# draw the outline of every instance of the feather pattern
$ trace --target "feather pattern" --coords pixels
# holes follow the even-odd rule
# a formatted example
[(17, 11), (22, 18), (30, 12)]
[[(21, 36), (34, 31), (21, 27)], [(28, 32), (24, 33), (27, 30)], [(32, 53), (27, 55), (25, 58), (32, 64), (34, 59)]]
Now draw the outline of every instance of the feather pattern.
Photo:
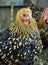
[[(22, 10), (18, 11), (19, 13), (18, 12), (15, 21), (5, 30), (4, 31), (0, 32), (0, 60), (3, 63), (7, 64), (7, 65), (29, 65), (30, 64), (33, 65), (34, 59), (36, 59), (36, 57), (38, 57), (38, 55), (41, 51), (42, 50), (42, 42), (40, 38), (40, 34), (38, 28), (37, 28), (37, 23), (35, 22), (35, 20), (33, 20), (31, 24), (27, 26), (22, 23), (21, 22), (19, 18), (19, 13), (20, 13), (20, 11), (22, 11)], [(24, 10), (24, 9), (23, 9)]]

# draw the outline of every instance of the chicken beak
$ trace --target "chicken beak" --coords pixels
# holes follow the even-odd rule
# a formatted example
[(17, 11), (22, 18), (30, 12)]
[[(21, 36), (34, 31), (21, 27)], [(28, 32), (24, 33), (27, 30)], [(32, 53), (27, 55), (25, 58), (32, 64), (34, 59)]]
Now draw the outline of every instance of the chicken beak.
[(48, 25), (48, 16), (46, 16), (44, 17), (45, 23), (47, 23)]
[(32, 16), (30, 14), (29, 19), (29, 21), (32, 21)]
[(29, 17), (26, 18), (31, 22), (32, 20), (32, 16), (30, 14)]
[(44, 20), (48, 19), (48, 16), (44, 16)]

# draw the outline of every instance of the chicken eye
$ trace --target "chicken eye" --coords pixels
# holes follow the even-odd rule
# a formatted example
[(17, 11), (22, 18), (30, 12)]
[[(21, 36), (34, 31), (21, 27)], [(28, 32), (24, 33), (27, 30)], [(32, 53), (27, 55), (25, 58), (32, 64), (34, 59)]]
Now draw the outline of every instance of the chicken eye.
[(23, 14), (24, 17), (27, 15)]

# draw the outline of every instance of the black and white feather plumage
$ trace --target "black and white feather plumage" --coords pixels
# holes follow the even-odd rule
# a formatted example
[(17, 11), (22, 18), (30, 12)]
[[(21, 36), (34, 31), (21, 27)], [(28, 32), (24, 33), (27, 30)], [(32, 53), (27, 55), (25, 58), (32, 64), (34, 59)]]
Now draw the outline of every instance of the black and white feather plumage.
[[(38, 24), (34, 23), (34, 21), (31, 22), (34, 23), (35, 25), (29, 26), (27, 28), (25, 27), (25, 30), (26, 32), (22, 33), (22, 31), (21, 31), (21, 34), (20, 35), (18, 31), (22, 30), (22, 29), (20, 29), (21, 27), (18, 27), (18, 26), (20, 26), (20, 25), (16, 24), (13, 23), (13, 25), (12, 24), (10, 28), (7, 28), (6, 30), (4, 30), (2, 32), (0, 32), (0, 62), (2, 62), (3, 64), (6, 64), (6, 65), (29, 65), (30, 64), (30, 65), (33, 65), (33, 63), (38, 56), (38, 55), (41, 51), (42, 50), (42, 42), (40, 38), (40, 34), (38, 29), (37, 26), (34, 26)], [(11, 31), (14, 29), (14, 31), (16, 30), (16, 34), (14, 32)], [(26, 35), (26, 34), (28, 34)], [(20, 12), (20, 11), (19, 11)], [(19, 20), (18, 21), (19, 21)], [(17, 22), (17, 21), (16, 21)], [(21, 23), (20, 24), (21, 24)], [(15, 25), (16, 25), (16, 26)], [(17, 27), (18, 27), (18, 28)], [(12, 29), (12, 30), (11, 29)], [(27, 31), (26, 30), (27, 30)], [(15, 35), (14, 35), (15, 34)]]

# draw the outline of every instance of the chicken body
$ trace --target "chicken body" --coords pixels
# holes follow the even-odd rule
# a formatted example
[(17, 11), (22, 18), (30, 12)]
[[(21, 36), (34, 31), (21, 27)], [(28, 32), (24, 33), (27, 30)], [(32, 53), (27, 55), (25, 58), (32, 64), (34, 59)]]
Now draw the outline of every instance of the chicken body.
[(32, 19), (31, 23), (30, 20), (28, 23), (28, 20), (26, 25), (26, 20), (22, 22), (22, 20), (25, 20), (21, 18), (23, 17), (19, 17), (21, 16), (19, 15), (24, 13), (26, 15), (22, 15), (26, 17), (25, 18), (28, 16), (30, 16), (25, 13), (30, 12), (30, 14), (32, 14), (30, 8), (28, 11), (28, 8), (24, 8), (20, 10), (17, 12), (16, 18), (15, 16), (15, 21), (5, 30), (1, 32), (0, 33), (0, 62), (4, 63), (2, 64), (11, 65), (33, 65), (34, 60), (37, 58), (39, 53), (41, 52), (42, 48), (42, 42), (40, 38), (40, 35), (39, 30), (38, 30), (36, 21), (32, 18)]

